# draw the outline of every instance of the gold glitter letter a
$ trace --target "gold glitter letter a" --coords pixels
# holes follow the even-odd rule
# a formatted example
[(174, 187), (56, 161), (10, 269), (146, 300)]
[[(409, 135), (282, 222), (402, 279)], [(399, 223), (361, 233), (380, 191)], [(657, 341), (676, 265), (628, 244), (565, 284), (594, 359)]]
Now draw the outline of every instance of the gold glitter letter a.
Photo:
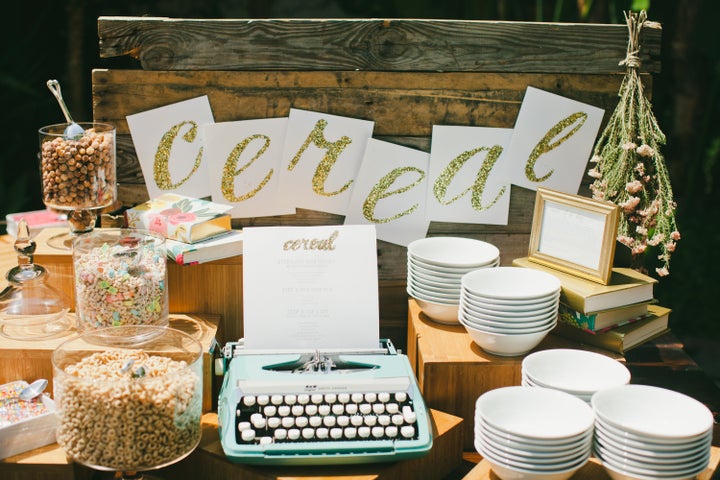
[[(435, 182), (433, 189), (434, 196), (441, 205), (449, 205), (465, 195), (468, 191), (472, 191), (471, 196), (471, 204), (474, 210), (479, 211), (485, 210), (491, 208), (502, 196), (506, 192), (506, 187), (503, 187), (490, 204), (486, 207), (482, 207), (482, 197), (488, 176), (503, 150), (498, 144), (490, 148), (486, 147), (481, 147), (463, 152), (450, 162)], [(474, 183), (470, 187), (449, 200), (444, 199), (447, 193), (447, 189), (457, 174), (465, 163), (476, 154), (483, 151), (488, 151), (487, 155), (480, 168), (477, 173)]]
[(324, 136), (324, 130), (327, 125), (327, 120), (321, 119), (316, 124), (314, 128), (304, 143), (295, 155), (288, 166), (288, 170), (292, 171), (302, 155), (309, 146), (311, 142), (319, 148), (328, 150), (317, 166), (315, 173), (312, 179), (312, 187), (314, 192), (323, 196), (332, 196), (337, 195), (347, 190), (354, 180), (348, 181), (345, 185), (335, 192), (325, 192), (325, 183), (332, 167), (336, 162), (339, 155), (352, 141), (348, 136), (342, 136), (337, 142), (328, 142)]
[[(554, 172), (554, 168), (542, 177), (538, 177), (535, 173), (535, 165), (538, 159), (541, 155), (550, 151), (559, 146), (581, 128), (589, 115), (583, 112), (576, 112), (558, 122), (555, 126), (553, 126), (534, 148), (529, 157), (525, 167), (525, 172), (527, 179), (533, 182), (542, 182), (548, 179)], [(557, 140), (553, 143), (550, 142), (564, 130), (577, 122), (577, 124), (565, 135)]]
[[(271, 140), (267, 135), (256, 134), (248, 137), (236, 145), (228, 157), (224, 166), (222, 174), (221, 189), (224, 198), (229, 201), (234, 202), (238, 202), (246, 200), (255, 196), (269, 182), (274, 172), (272, 168), (259, 185), (249, 192), (239, 196), (235, 196), (235, 184), (234, 179), (253, 164), (267, 149), (270, 145)], [(250, 143), (256, 139), (264, 139), (264, 143), (257, 153), (246, 163), (243, 166), (236, 170), (239, 157)]]
[[(374, 212), (376, 204), (381, 200), (396, 194), (400, 194), (413, 188), (422, 182), (426, 175), (424, 171), (414, 167), (404, 167), (395, 169), (387, 174), (374, 186), (363, 204), (363, 216), (369, 221), (375, 223), (387, 223), (404, 216), (408, 215), (417, 209), (419, 205), (415, 204), (406, 210), (390, 217), (379, 219), (374, 217)], [(410, 172), (415, 172), (420, 176), (417, 180), (405, 186), (389, 192), (388, 188), (402, 175)]]
[(197, 124), (192, 121), (184, 121), (174, 126), (167, 132), (163, 136), (158, 146), (155, 156), (153, 168), (154, 181), (159, 188), (163, 190), (172, 190), (182, 185), (196, 172), (200, 165), (202, 157), (203, 148), (201, 147), (196, 158), (192, 169), (188, 175), (177, 183), (173, 184), (170, 176), (169, 165), (170, 154), (173, 142), (178, 135), (181, 128), (186, 125), (191, 125), (190, 130), (181, 137), (188, 143), (194, 142), (197, 132)]

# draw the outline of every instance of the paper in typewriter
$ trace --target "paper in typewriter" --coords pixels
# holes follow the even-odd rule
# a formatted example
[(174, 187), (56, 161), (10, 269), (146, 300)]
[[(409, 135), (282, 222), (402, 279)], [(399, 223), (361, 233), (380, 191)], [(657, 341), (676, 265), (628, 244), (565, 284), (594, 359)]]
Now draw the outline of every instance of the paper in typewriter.
[(244, 229), (243, 276), (244, 332), (245, 349), (297, 350), (302, 349), (373, 349), (379, 346), (379, 319), (376, 233), (373, 225), (345, 225), (341, 226), (296, 227), (249, 227)]

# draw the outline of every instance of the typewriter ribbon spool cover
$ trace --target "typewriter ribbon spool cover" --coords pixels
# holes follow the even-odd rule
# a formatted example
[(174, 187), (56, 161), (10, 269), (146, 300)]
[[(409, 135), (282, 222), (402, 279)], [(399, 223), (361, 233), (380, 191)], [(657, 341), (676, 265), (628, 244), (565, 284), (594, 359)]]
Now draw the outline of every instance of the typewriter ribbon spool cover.
[(432, 429), (429, 416), (407, 357), (397, 352), (390, 341), (379, 339), (378, 285), (375, 228), (371, 225), (246, 228), (243, 265), (244, 339), (225, 345), (225, 373), (218, 404), (221, 443), (228, 458), (239, 463), (303, 465), (365, 463), (397, 460), (425, 455), (432, 446)]

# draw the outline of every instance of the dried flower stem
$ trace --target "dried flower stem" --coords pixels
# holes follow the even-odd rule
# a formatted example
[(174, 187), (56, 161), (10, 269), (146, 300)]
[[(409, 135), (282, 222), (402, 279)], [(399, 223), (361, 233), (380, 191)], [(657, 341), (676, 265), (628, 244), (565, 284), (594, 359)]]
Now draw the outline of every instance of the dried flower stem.
[(642, 82), (638, 73), (640, 62), (638, 55), (639, 36), (647, 14), (643, 11), (638, 14), (626, 13), (625, 17), (628, 24), (629, 34), (627, 57), (619, 64), (627, 66), (627, 71), (619, 91), (620, 100), (596, 144), (592, 160), (597, 165), (587, 173), (596, 180), (590, 186), (594, 198), (609, 200), (621, 207), (621, 212), (617, 240), (630, 247), (637, 267), (641, 264), (648, 246), (658, 246), (661, 253), (657, 256), (663, 265), (655, 270), (661, 276), (668, 275), (670, 257), (680, 236), (675, 219), (675, 204), (668, 171), (659, 148), (665, 145), (666, 138), (659, 126), (653, 113), (651, 104), (644, 94)]

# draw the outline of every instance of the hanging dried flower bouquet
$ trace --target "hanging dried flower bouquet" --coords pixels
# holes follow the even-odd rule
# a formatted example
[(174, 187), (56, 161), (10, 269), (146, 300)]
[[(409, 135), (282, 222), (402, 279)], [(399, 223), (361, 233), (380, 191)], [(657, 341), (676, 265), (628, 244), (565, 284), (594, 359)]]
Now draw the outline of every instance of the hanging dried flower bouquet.
[(621, 210), (617, 240), (631, 249), (635, 268), (642, 271), (646, 251), (659, 251), (658, 259), (662, 265), (655, 269), (659, 276), (668, 276), (670, 258), (680, 237), (675, 220), (675, 204), (668, 171), (659, 148), (665, 144), (666, 138), (658, 125), (650, 102), (644, 95), (642, 82), (639, 75), (640, 59), (638, 54), (639, 36), (647, 15), (643, 11), (638, 14), (626, 13), (629, 35), (627, 57), (621, 64), (627, 65), (627, 72), (619, 91), (620, 100), (607, 125), (598, 140), (591, 161), (596, 164), (588, 173), (594, 180), (590, 187), (594, 198), (608, 200), (620, 206)]

